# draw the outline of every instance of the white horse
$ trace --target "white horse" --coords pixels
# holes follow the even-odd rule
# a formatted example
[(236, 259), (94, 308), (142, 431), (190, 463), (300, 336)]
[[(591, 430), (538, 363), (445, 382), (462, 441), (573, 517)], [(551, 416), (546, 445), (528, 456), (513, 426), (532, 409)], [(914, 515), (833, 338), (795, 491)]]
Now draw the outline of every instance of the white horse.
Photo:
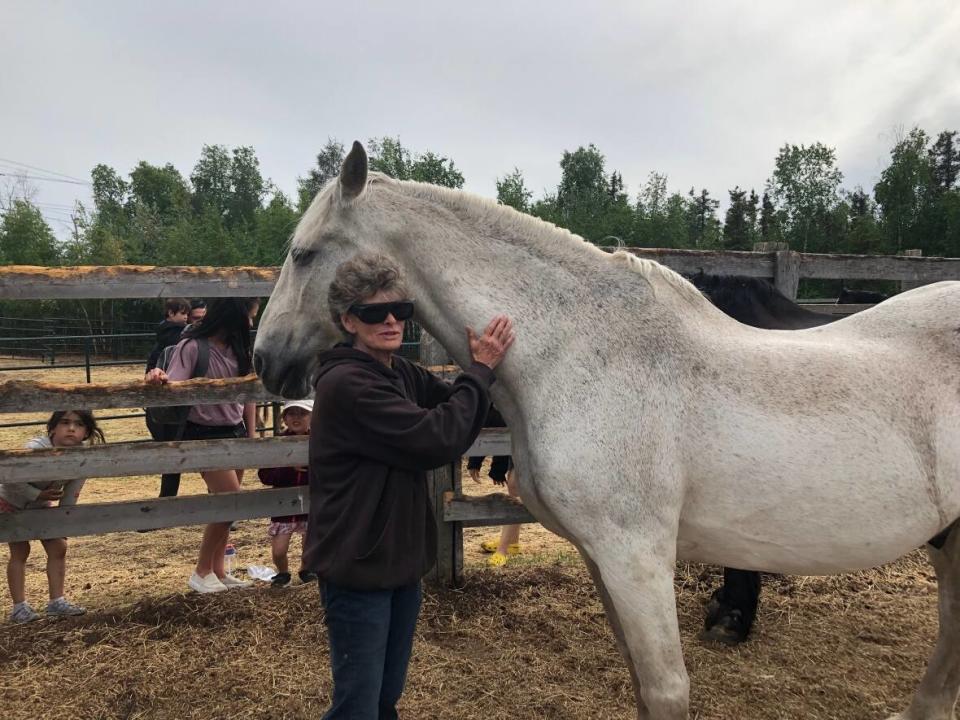
[[(421, 323), (465, 366), (469, 357), (463, 327), (482, 327), (496, 311), (512, 316), (518, 340), (499, 369), (493, 396), (511, 428), (521, 497), (539, 522), (576, 544), (593, 576), (632, 676), (639, 718), (687, 718), (689, 683), (682, 656), (672, 580), (677, 559), (791, 574), (834, 574), (890, 562), (950, 527), (960, 515), (960, 283), (940, 283), (910, 291), (856, 316), (810, 331), (764, 331), (738, 324), (716, 309), (688, 282), (664, 266), (623, 253), (607, 254), (566, 231), (466, 193), (369, 174), (364, 149), (355, 143), (338, 178), (320, 193), (302, 218), (258, 333), (254, 361), (265, 386), (290, 398), (306, 395), (315, 356), (339, 337), (327, 311), (326, 294), (336, 266), (360, 250), (386, 252), (404, 267)], [(908, 710), (899, 719), (952, 719), (960, 681), (960, 532), (951, 532), (931, 554), (940, 582), (940, 634), (930, 665)]]

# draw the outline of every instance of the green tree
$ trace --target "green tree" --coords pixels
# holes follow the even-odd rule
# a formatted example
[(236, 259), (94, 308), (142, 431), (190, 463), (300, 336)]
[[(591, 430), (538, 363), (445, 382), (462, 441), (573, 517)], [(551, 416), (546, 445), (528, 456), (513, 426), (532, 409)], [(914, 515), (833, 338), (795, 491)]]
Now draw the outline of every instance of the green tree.
[(930, 157), (926, 148), (928, 137), (924, 131), (915, 127), (906, 136), (899, 139), (891, 151), (891, 162), (881, 173), (881, 178), (874, 188), (874, 196), (880, 208), (882, 225), (888, 251), (898, 253), (907, 248), (918, 248), (926, 250), (926, 239), (921, 232), (922, 225), (921, 216), (930, 197), (933, 180)]
[(464, 183), (464, 177), (452, 160), (431, 151), (415, 154), (403, 146), (399, 138), (384, 137), (369, 139), (368, 146), (370, 153), (369, 165), (371, 170), (378, 171), (399, 180), (410, 180), (428, 183), (454, 188), (461, 188)]
[[(742, 190), (738, 186), (729, 191), (730, 202), (726, 212), (722, 233), (722, 245), (724, 249), (733, 250), (748, 250), (752, 249), (755, 231), (754, 226), (756, 211), (756, 194), (752, 192), (749, 200), (746, 191)], [(753, 204), (751, 212), (751, 200)]]
[(327, 143), (316, 156), (315, 165), (308, 172), (306, 177), (297, 179), (298, 191), (298, 209), (301, 214), (307, 209), (315, 196), (329, 181), (338, 176), (345, 156), (345, 149), (342, 143), (329, 137)]
[(500, 204), (507, 205), (521, 212), (530, 212), (533, 193), (526, 188), (522, 172), (516, 166), (513, 171), (502, 178), (497, 178), (496, 182), (497, 194), (497, 199)]
[(286, 196), (281, 192), (277, 191), (273, 196), (267, 206), (258, 212), (255, 234), (256, 256), (251, 260), (258, 265), (281, 265), (298, 219), (298, 213), (291, 205)]
[(231, 177), (232, 163), (229, 150), (224, 145), (203, 145), (199, 158), (190, 177), (193, 188), (193, 202), (195, 213), (199, 216), (212, 212), (224, 219), (229, 211), (231, 202)]
[(820, 143), (815, 143), (809, 146), (786, 144), (781, 148), (775, 161), (774, 173), (768, 182), (768, 190), (774, 203), (784, 212), (786, 237), (792, 246), (806, 252), (823, 231), (823, 222), (839, 201), (838, 189), (843, 175), (836, 166), (835, 150)]
[(694, 248), (711, 248), (720, 246), (721, 227), (716, 215), (716, 210), (720, 202), (710, 197), (708, 190), (704, 188), (698, 194), (692, 187), (689, 192), (689, 207), (688, 216), (689, 238)]
[(16, 199), (4, 210), (0, 226), (0, 257), (7, 264), (53, 266), (60, 262), (60, 251), (56, 238), (37, 207), (27, 200)]
[(170, 163), (160, 167), (141, 161), (130, 173), (129, 192), (127, 203), (133, 206), (139, 204), (151, 209), (166, 221), (172, 221), (189, 211), (190, 190), (186, 181), (177, 169)]
[(593, 242), (606, 244), (608, 238), (615, 238), (628, 242), (633, 238), (635, 226), (634, 217), (619, 173), (613, 172), (608, 176), (605, 171), (605, 158), (594, 145), (590, 144), (573, 152), (565, 151), (560, 161), (561, 179), (554, 198), (551, 221)]
[(941, 192), (953, 189), (960, 174), (960, 145), (956, 139), (957, 131), (943, 131), (938, 135), (937, 139), (929, 150), (928, 154), (931, 167), (932, 179), (935, 186)]
[(864, 191), (862, 187), (858, 186), (846, 198), (849, 222), (844, 251), (855, 254), (876, 254), (880, 252), (882, 240), (877, 220), (876, 206), (869, 194)]
[(259, 170), (259, 161), (253, 148), (249, 146), (233, 148), (229, 177), (229, 186), (230, 192), (226, 220), (227, 226), (249, 228), (253, 225), (257, 211), (261, 209), (263, 199), (267, 193), (266, 184)]

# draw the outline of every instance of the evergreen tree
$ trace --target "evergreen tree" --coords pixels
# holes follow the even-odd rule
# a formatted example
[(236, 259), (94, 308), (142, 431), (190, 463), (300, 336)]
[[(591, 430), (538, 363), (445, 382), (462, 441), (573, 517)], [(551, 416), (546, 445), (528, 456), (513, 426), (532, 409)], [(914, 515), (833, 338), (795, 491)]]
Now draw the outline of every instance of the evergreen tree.
[(746, 192), (737, 186), (732, 190), (728, 191), (730, 202), (726, 212), (722, 233), (722, 245), (725, 250), (747, 250), (752, 249), (752, 228), (748, 213), (748, 203)]
[(931, 169), (933, 183), (936, 189), (942, 192), (953, 189), (960, 174), (960, 145), (956, 139), (957, 131), (942, 131), (928, 152)]

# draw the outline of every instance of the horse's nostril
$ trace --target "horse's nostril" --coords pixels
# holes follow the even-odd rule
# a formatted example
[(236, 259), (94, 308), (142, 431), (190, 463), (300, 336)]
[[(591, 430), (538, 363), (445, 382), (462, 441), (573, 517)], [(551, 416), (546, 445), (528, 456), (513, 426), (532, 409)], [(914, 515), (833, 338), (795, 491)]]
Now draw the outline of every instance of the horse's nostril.
[(263, 375), (262, 374), (263, 364), (263, 358), (259, 353), (255, 351), (253, 355), (253, 365), (255, 373), (259, 376)]

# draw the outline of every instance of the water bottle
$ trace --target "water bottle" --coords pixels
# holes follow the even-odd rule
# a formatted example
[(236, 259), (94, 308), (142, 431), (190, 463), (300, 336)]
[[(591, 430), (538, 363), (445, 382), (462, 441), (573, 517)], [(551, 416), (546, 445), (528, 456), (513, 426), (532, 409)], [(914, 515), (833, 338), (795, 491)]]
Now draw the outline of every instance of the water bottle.
[(224, 559), (224, 570), (227, 575), (232, 575), (233, 566), (236, 559), (237, 553), (235, 546), (232, 543), (225, 546)]

